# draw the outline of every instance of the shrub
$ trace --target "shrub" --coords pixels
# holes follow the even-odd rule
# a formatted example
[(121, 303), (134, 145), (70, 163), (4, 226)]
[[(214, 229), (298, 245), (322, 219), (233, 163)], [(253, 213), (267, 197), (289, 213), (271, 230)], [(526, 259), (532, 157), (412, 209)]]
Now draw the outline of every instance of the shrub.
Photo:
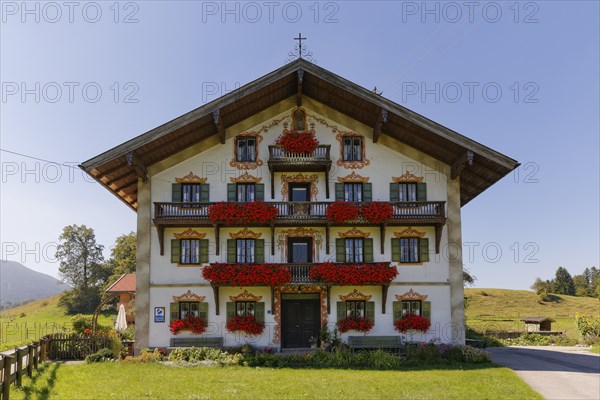
[(114, 361), (115, 359), (112, 349), (104, 348), (93, 354), (91, 354), (85, 357), (85, 363), (107, 362)]
[(205, 361), (211, 361), (220, 365), (241, 365), (243, 358), (242, 354), (238, 353), (233, 354), (216, 348), (210, 348), (202, 347), (200, 348), (187, 348), (175, 349), (169, 354), (168, 359), (169, 361), (173, 361), (193, 363), (197, 363)]
[(545, 346), (549, 345), (549, 337), (545, 336), (535, 333), (523, 333), (517, 338), (505, 339), (501, 339), (501, 342), (505, 345), (527, 346), (530, 345), (541, 346)]
[(157, 348), (152, 351), (147, 348), (142, 350), (139, 356), (131, 357), (126, 357), (122, 362), (129, 364), (144, 363), (154, 363), (159, 361), (163, 361), (165, 358), (165, 354), (164, 350)]
[(576, 313), (576, 326), (583, 338), (586, 343), (590, 344), (596, 342), (600, 340), (600, 318), (596, 318), (588, 317)]

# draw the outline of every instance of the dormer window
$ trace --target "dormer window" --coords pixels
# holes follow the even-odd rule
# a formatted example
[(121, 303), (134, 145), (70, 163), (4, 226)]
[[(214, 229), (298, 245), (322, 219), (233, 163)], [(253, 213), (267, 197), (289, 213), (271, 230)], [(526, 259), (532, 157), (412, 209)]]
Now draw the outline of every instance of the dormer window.
[(242, 136), (236, 138), (236, 162), (256, 162), (257, 156), (256, 138), (252, 136), (253, 137), (246, 137)]
[(363, 142), (362, 137), (343, 137), (342, 142), (343, 149), (342, 150), (343, 161), (362, 161), (363, 155)]

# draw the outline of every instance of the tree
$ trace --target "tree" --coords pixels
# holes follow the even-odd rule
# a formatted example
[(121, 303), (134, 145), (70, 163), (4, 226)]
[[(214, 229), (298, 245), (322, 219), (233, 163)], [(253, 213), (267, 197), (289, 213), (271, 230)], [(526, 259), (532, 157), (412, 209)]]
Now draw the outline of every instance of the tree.
[(116, 238), (114, 247), (111, 250), (111, 258), (106, 262), (111, 271), (111, 275), (108, 280), (104, 288), (105, 289), (114, 283), (118, 278), (124, 274), (134, 273), (136, 269), (137, 240), (137, 236), (133, 231), (128, 234), (124, 234)]
[(592, 295), (593, 291), (591, 289), (591, 282), (588, 281), (588, 275), (584, 273), (585, 274), (577, 275), (573, 276), (573, 280), (575, 287), (576, 296), (580, 296), (583, 297)]
[(557, 294), (571, 295), (574, 296), (576, 292), (574, 282), (572, 277), (566, 269), (562, 267), (558, 267), (553, 285), (553, 292)]
[(547, 280), (545, 280), (545, 281), (538, 277), (535, 281), (533, 285), (532, 283), (531, 289), (536, 291), (536, 294), (540, 294), (544, 293), (546, 294), (552, 292), (552, 287), (553, 285), (551, 281)]
[(474, 285), (477, 278), (473, 275), (470, 272), (467, 268), (463, 267), (463, 282), (464, 286), (472, 286)]

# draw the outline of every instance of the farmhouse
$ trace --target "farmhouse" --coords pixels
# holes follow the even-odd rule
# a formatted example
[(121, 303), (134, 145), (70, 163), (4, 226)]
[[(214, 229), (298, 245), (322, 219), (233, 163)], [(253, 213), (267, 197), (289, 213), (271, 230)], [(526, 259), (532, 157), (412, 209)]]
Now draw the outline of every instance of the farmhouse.
[(409, 315), (420, 315), (432, 323), (420, 340), (438, 339), (450, 343), (465, 343), (461, 246), (461, 208), (518, 166), (518, 162), (303, 59), (298, 59), (224, 96), (84, 162), (80, 167), (137, 213), (138, 254), (136, 277), (136, 349), (187, 344), (235, 346), (245, 343), (279, 349), (308, 347), (326, 323), (332, 328), (340, 321), (347, 328), (341, 337), (401, 337), (394, 324)]

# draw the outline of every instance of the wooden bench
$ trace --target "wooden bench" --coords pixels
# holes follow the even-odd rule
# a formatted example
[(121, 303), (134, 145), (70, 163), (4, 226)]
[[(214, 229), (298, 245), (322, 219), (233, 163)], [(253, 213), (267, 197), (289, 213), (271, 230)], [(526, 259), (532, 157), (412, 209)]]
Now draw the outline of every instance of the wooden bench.
[(206, 337), (204, 338), (170, 338), (170, 347), (202, 347), (223, 348), (223, 337)]
[(351, 350), (358, 350), (381, 349), (392, 350), (396, 352), (400, 352), (404, 346), (400, 336), (348, 336), (348, 345)]
[(466, 338), (465, 344), (476, 348), (486, 348), (487, 346), (487, 341), (483, 340), (467, 339)]

